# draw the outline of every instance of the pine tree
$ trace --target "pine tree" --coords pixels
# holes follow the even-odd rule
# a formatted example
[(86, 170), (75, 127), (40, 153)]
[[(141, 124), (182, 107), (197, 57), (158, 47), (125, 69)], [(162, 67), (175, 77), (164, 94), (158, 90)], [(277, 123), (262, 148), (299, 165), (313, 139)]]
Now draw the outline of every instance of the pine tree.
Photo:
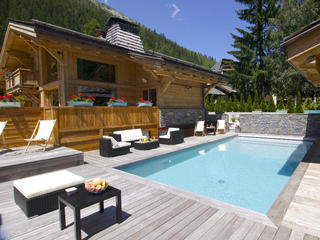
[(231, 95), (228, 99), (227, 104), (227, 112), (233, 112), (233, 101)]
[(268, 110), (267, 105), (265, 100), (265, 96), (263, 92), (262, 91), (261, 102), (261, 109), (263, 112), (267, 112)]
[(222, 96), (221, 99), (221, 104), (220, 102), (221, 106), (221, 111), (225, 112), (227, 109), (226, 100), (226, 96)]
[(209, 94), (207, 97), (206, 95), (205, 102), (205, 107), (208, 112), (210, 112), (211, 103)]
[(253, 109), (252, 103), (252, 99), (251, 94), (249, 94), (246, 105), (246, 112), (252, 112), (252, 107)]
[(271, 112), (275, 112), (276, 110), (276, 108), (273, 98), (271, 91), (269, 94), (270, 98), (268, 106), (268, 111)]
[(304, 113), (303, 106), (302, 108), (301, 94), (302, 93), (298, 92), (297, 99), (297, 105), (295, 109), (295, 112), (298, 113)]
[(280, 110), (281, 110), (285, 109), (284, 104), (283, 97), (280, 97), (280, 100), (278, 106), (277, 104), (277, 109)]
[(214, 109), (215, 107), (215, 112), (221, 112), (221, 97), (219, 96), (218, 95), (215, 105)]
[(253, 107), (252, 106), (253, 110), (260, 109), (259, 98), (258, 92), (259, 91), (255, 90), (254, 98)]
[(246, 108), (245, 104), (246, 106), (243, 93), (241, 93), (240, 96), (240, 107), (239, 111), (241, 112), (245, 112)]
[(239, 112), (240, 106), (238, 98), (234, 93), (233, 98), (233, 108), (234, 112)]
[(288, 113), (294, 113), (295, 111), (294, 103), (293, 98), (291, 95), (288, 97), (287, 107), (288, 111)]
[(238, 17), (251, 25), (245, 30), (237, 28), (240, 36), (233, 34), (234, 42), (232, 46), (237, 50), (228, 52), (238, 60), (234, 62), (234, 70), (230, 72), (231, 84), (242, 92), (247, 92), (256, 89), (260, 92), (263, 92), (270, 87), (267, 78), (266, 64), (264, 60), (268, 51), (268, 46), (270, 39), (270, 31), (268, 31), (269, 25), (270, 24), (269, 19), (274, 18), (278, 11), (277, 0), (235, 0), (246, 6), (248, 8), (237, 11)]

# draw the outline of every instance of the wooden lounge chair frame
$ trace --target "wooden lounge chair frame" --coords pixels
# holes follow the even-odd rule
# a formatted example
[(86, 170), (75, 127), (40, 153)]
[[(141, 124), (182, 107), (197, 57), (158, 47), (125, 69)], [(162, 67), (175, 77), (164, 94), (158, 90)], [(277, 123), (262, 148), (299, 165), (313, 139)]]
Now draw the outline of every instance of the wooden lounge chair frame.
[[(27, 152), (29, 147), (31, 143), (32, 142), (36, 142), (36, 145), (39, 145), (43, 147), (43, 152), (45, 151), (51, 136), (56, 122), (56, 120), (39, 120), (34, 130), (30, 139), (25, 139), (25, 141), (29, 141), (28, 142), (27, 146), (24, 152), (25, 153)], [(53, 123), (52, 130), (51, 128), (50, 134), (49, 134), (47, 139), (36, 139), (34, 138), (38, 135), (37, 129), (38, 131), (40, 127), (40, 125), (42, 121), (52, 121)], [(44, 141), (45, 142), (43, 146), (37, 142), (42, 141)], [(55, 139), (53, 134), (53, 139), (55, 144)], [(36, 134), (37, 131), (37, 135)]]

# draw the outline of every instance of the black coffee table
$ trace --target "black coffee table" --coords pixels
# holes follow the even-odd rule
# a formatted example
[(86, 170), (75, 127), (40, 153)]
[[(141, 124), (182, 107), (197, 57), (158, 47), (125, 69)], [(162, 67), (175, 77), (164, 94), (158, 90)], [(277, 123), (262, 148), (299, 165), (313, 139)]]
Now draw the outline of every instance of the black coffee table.
[(80, 210), (86, 207), (90, 206), (94, 204), (99, 203), (100, 207), (100, 213), (104, 213), (104, 200), (114, 197), (116, 197), (116, 210), (117, 208), (116, 215), (117, 221), (119, 224), (122, 220), (121, 197), (121, 190), (110, 186), (101, 194), (93, 194), (84, 189), (84, 185), (81, 187), (79, 187), (77, 192), (69, 196), (66, 192), (61, 193), (58, 197), (58, 201), (60, 217), (60, 229), (62, 230), (66, 227), (65, 214), (65, 207), (68, 206), (73, 210), (74, 214), (75, 239), (80, 240), (81, 238), (81, 223)]
[(133, 143), (135, 144), (133, 145), (135, 149), (142, 150), (147, 150), (154, 149), (158, 147), (159, 147), (159, 143), (156, 139), (155, 141), (141, 142), (141, 143), (138, 141)]

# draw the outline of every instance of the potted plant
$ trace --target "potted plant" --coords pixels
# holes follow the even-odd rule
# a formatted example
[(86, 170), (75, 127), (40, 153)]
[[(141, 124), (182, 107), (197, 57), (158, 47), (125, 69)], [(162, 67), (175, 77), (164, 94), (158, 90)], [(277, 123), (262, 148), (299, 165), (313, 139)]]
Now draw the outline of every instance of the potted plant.
[(152, 107), (152, 100), (145, 100), (142, 98), (141, 97), (137, 104), (138, 107)]
[(241, 132), (240, 123), (238, 120), (235, 122), (235, 133), (240, 133)]
[(115, 97), (111, 97), (108, 102), (108, 106), (111, 107), (126, 107), (127, 105), (127, 103), (124, 97), (119, 98), (121, 99), (116, 99)]
[(94, 103), (95, 98), (91, 96), (90, 96), (86, 98), (80, 93), (78, 96), (74, 95), (73, 94), (70, 98), (70, 101), (68, 101), (68, 106), (83, 106), (92, 107)]
[[(19, 101), (20, 97), (14, 97), (14, 95), (12, 94), (7, 94), (3, 96), (0, 96), (0, 107), (21, 107), (23, 106), (22, 101)], [(24, 99), (27, 99), (25, 96)]]

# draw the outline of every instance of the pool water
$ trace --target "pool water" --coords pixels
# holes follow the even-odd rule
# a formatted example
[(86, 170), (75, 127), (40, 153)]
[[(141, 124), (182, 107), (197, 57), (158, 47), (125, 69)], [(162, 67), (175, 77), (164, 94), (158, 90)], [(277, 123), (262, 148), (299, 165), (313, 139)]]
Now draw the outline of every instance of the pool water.
[(118, 167), (121, 170), (181, 189), (262, 213), (267, 213), (267, 212), (312, 144), (312, 142), (263, 139), (240, 137), (236, 137), (226, 140), (210, 143), (135, 163)]

